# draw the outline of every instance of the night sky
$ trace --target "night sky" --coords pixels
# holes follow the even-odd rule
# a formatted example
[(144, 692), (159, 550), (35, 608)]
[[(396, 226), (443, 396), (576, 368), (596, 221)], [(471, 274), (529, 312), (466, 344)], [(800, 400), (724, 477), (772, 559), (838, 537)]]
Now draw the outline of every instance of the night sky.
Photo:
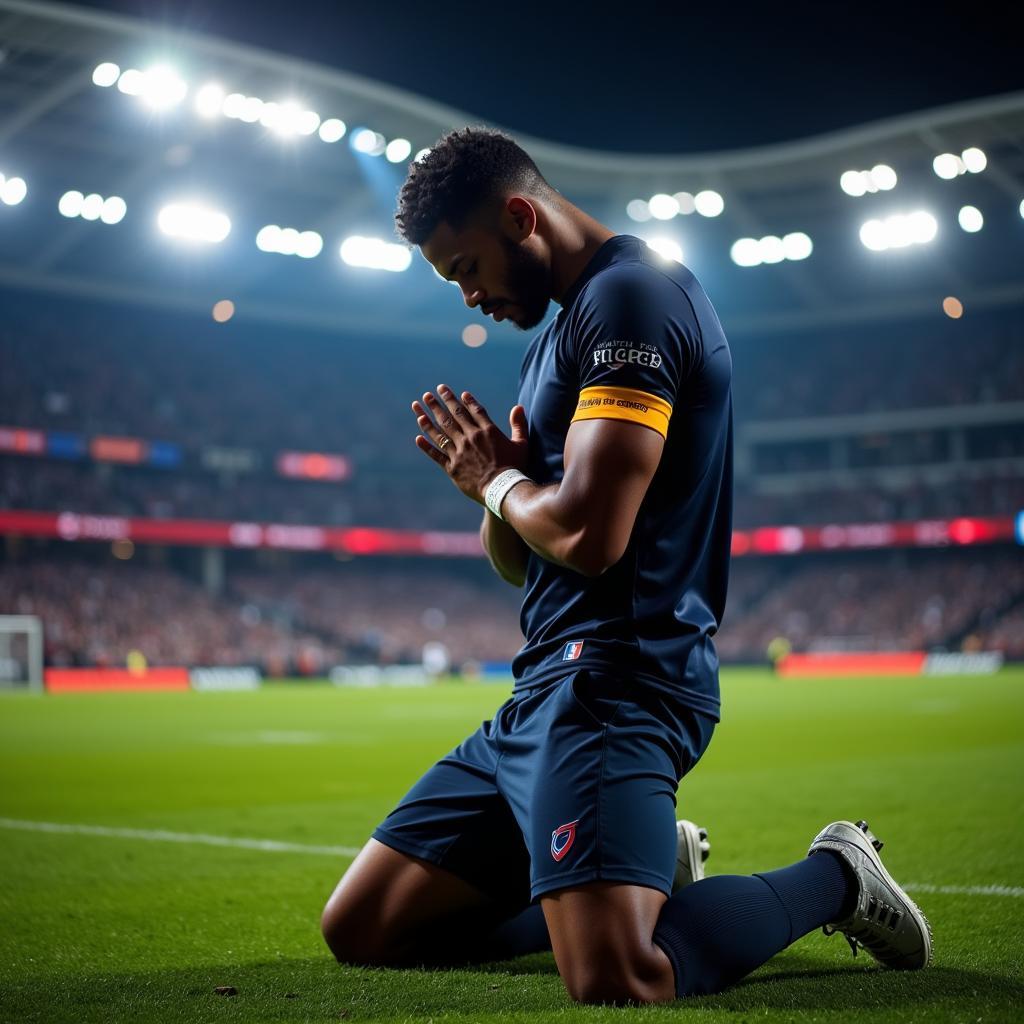
[(693, 152), (751, 146), (789, 140), (956, 101), (1024, 89), (1024, 5), (972, 3), (859, 3), (657, 4), (634, 0), (613, 7), (608, 3), (475, 3), (301, 2), (268, 5), (234, 0), (102, 0), (80, 4), (129, 14), (310, 59), (386, 82), (446, 103), (514, 131), (575, 145), (638, 152)]

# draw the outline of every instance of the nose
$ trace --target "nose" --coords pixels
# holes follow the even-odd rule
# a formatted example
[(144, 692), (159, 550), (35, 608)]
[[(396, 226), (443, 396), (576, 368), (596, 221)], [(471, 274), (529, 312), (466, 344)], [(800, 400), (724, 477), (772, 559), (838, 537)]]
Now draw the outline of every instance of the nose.
[(465, 294), (465, 304), (471, 309), (475, 308), (483, 302), (486, 297), (486, 292), (482, 289), (477, 288)]

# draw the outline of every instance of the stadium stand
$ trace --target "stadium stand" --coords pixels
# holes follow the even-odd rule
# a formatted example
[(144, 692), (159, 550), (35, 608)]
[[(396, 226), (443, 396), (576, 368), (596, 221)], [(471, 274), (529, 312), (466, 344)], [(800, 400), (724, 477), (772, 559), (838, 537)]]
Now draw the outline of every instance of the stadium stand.
[[(276, 551), (274, 564), (239, 552), (222, 594), (209, 594), (187, 565), (155, 564), (138, 555), (131, 563), (42, 550), (6, 564), (0, 579), (0, 614), (33, 614), (43, 618), (48, 665), (123, 665), (130, 651), (141, 651), (149, 663), (197, 666), (255, 664), (271, 676), (323, 674), (338, 664), (420, 664), (426, 643), (443, 642), (455, 668), (472, 662), (508, 662), (523, 641), (518, 625), (518, 592), (497, 579), (486, 566), (424, 563), (411, 567), (384, 560), (341, 565), (323, 556), (288, 556)], [(1014, 658), (1024, 653), (1024, 551), (1003, 548), (984, 551), (911, 551), (736, 559), (726, 617), (716, 643), (723, 661), (765, 662), (770, 641), (783, 636), (795, 650), (999, 650)]]

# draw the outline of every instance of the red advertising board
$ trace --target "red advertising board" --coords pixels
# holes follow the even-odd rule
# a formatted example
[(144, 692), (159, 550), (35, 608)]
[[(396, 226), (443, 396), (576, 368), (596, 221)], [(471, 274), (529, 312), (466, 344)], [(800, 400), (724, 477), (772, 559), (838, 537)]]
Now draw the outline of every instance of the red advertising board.
[(48, 692), (92, 692), (113, 691), (132, 692), (189, 690), (189, 671), (183, 667), (158, 667), (137, 671), (115, 668), (49, 668), (44, 671), (44, 683)]
[(781, 658), (777, 664), (777, 671), (780, 676), (792, 677), (807, 676), (819, 677), (850, 676), (889, 676), (896, 675), (917, 676), (922, 674), (927, 654), (919, 651), (904, 652), (841, 652), (793, 653)]
[[(477, 532), (397, 530), (371, 527), (335, 527), (314, 525), (140, 518), (78, 513), (11, 510), (0, 512), (0, 534), (57, 538), (69, 541), (108, 541), (129, 539), (135, 542), (192, 546), (343, 551), (353, 555), (380, 555), (387, 554), (484, 557)], [(732, 533), (732, 555), (791, 555), (810, 551), (957, 546), (1011, 542), (1016, 538), (1013, 517), (996, 517), (806, 526), (782, 525)]]

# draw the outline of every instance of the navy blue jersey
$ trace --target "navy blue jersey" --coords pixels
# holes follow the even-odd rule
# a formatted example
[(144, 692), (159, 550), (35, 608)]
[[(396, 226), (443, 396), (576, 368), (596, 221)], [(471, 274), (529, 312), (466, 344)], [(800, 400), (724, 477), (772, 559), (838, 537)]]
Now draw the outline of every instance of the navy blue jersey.
[(589, 578), (529, 553), (520, 623), (526, 641), (512, 662), (517, 689), (555, 680), (582, 667), (625, 674), (656, 687), (669, 688), (690, 706), (718, 718), (718, 660), (712, 639), (724, 612), (731, 545), (732, 449), (731, 355), (721, 324), (705, 292), (688, 269), (655, 253), (636, 236), (616, 235), (602, 245), (564, 297), (560, 312), (529, 345), (523, 360), (517, 401), (525, 407), (529, 426), (529, 476), (541, 485), (562, 480), (565, 440), (571, 421), (587, 418), (627, 419), (659, 432), (666, 438), (661, 460), (643, 501), (624, 557), (597, 578)]

